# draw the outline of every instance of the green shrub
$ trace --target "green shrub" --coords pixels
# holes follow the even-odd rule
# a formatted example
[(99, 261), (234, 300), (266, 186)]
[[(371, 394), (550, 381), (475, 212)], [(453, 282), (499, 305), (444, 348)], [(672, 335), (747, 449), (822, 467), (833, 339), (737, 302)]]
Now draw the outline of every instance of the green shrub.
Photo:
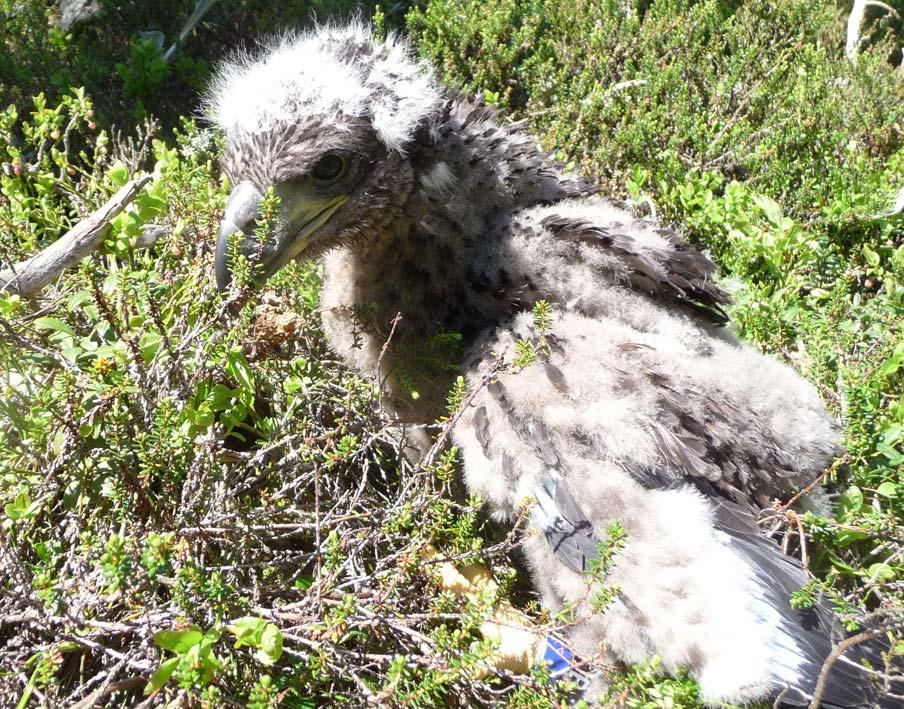
[[(7, 624), (1, 629), (0, 705), (73, 704), (109, 682), (120, 689), (97, 702), (137, 704), (150, 678), (155, 700), (260, 706), (360, 705), (363, 694), (410, 706), (445, 706), (452, 697), (473, 705), (551, 707), (565, 698), (542, 674), (510, 683), (480, 669), (489, 651), (478, 630), (484, 609), (441, 593), (419, 557), (428, 541), (460, 559), (488, 558), (505, 594), (542, 621), (511, 558), (512, 542), (486, 521), (477, 500), (460, 500), (454, 449), (412, 469), (381, 413), (374, 390), (330, 359), (316, 320), (318, 268), (288, 267), (256, 301), (223, 303), (212, 285), (215, 233), (227, 190), (218, 175), (215, 138), (177, 117), (192, 111), (210, 63), (247, 37), (308, 18), (308, 3), (222, 0), (168, 66), (156, 46), (133, 39), (140, 30), (161, 30), (166, 47), (185, 19), (185, 3), (102, 3), (102, 19), (64, 35), (56, 29), (52, 3), (0, 1), (0, 107), (0, 170), (0, 253), (15, 261), (52, 242), (143, 168), (156, 177), (113, 223), (103, 247), (32, 302), (0, 294), (0, 595)], [(406, 20), (416, 44), (448, 79), (530, 123), (548, 148), (600, 179), (605, 190), (676, 222), (716, 257), (735, 296), (734, 327), (747, 339), (789, 361), (813, 381), (845, 425), (849, 455), (826, 476), (840, 495), (836, 515), (779, 518), (793, 547), (804, 531), (809, 563), (821, 580), (797, 594), (802, 606), (821, 588), (832, 593), (841, 609), (902, 606), (904, 511), (904, 228), (901, 218), (874, 218), (904, 184), (902, 83), (886, 63), (898, 27), (887, 22), (855, 64), (843, 58), (843, 18), (835, 7), (808, 0), (762, 2), (467, 0), (418, 4)], [(609, 699), (624, 706), (696, 707), (700, 701), (688, 677), (664, 678), (655, 660), (613, 676)], [(152, 124), (140, 124), (129, 141), (97, 127), (112, 119), (134, 121), (144, 113), (161, 116), (166, 140)], [(380, 32), (397, 25), (408, 3), (384, 4)], [(314, 3), (318, 12), (350, 9), (345, 1)], [(451, 412), (464, 397), (460, 383), (449, 396)], [(140, 246), (152, 226), (156, 244)]]
[[(196, 4), (178, 0), (157, 0), (153, 2), (121, 2), (117, 0), (94, 0), (100, 12), (66, 32), (60, 28), (58, 2), (47, 0), (0, 0), (0, 110), (10, 104), (26, 106), (32, 96), (43, 92), (53, 104), (73, 86), (83, 86), (95, 100), (100, 125), (116, 124), (121, 130), (152, 114), (166, 130), (179, 126), (179, 116), (197, 114), (198, 98), (216, 62), (242, 49), (253, 48), (258, 40), (289, 30), (309, 26), (312, 21), (370, 12), (375, 6), (374, 0), (294, 0), (276, 3), (265, 0), (218, 0), (183, 42), (168, 63), (163, 63), (162, 54), (175, 42)], [(392, 27), (399, 25), (408, 2), (383, 3), (385, 23)]]
[[(408, 23), (420, 51), (437, 65), (448, 81), (478, 94), (499, 95), (499, 104), (525, 116), (548, 145), (556, 147), (588, 173), (601, 176), (609, 193), (622, 194), (634, 171), (644, 171), (646, 188), (654, 193), (683, 182), (688, 173), (716, 172), (725, 179), (745, 182), (776, 199), (794, 216), (833, 221), (833, 217), (869, 214), (889, 198), (881, 179), (887, 160), (900, 150), (904, 133), (904, 88), (887, 60), (894, 38), (890, 37), (852, 63), (843, 56), (843, 21), (833, 6), (802, 0), (771, 0), (763, 3), (689, 2), (670, 0), (655, 2), (504, 0), (486, 3), (473, 0), (457, 3), (434, 3), (408, 13)], [(684, 214), (679, 204), (664, 199), (663, 206), (672, 217)], [(834, 199), (842, 194), (851, 202), (840, 207)]]
[[(114, 140), (92, 127), (90, 101), (78, 91), (53, 108), (39, 97), (30, 112), (6, 112), (1, 129), (26, 139), (0, 145), (6, 170), (0, 193), (3, 252), (23, 256), (52, 241), (84, 214), (109, 198), (140, 167), (153, 168), (154, 179), (114, 221), (102, 248), (42, 293), (39, 312), (21, 297), (0, 293), (0, 516), (4, 573), (0, 577), (4, 618), (18, 618), (0, 630), (5, 665), (0, 673), (0, 705), (70, 704), (89, 695), (106, 676), (128, 693), (121, 702), (135, 704), (144, 690), (161, 703), (183, 694), (193, 701), (270, 706), (360, 705), (363, 692), (429, 707), (452, 693), (486, 704), (503, 680), (480, 669), (490, 649), (479, 635), (482, 609), (441, 593), (419, 558), (428, 542), (461, 559), (490, 558), (503, 586), (515, 576), (506, 557), (512, 541), (484, 552), (486, 531), (477, 501), (457, 502), (454, 490), (455, 451), (438, 454), (432, 464), (414, 468), (402, 457), (397, 432), (383, 419), (376, 390), (331, 361), (315, 314), (319, 276), (317, 267), (290, 267), (269, 284), (267, 295), (224, 303), (213, 285), (213, 251), (227, 186), (217, 178), (215, 141), (187, 121), (170, 145), (148, 134), (139, 142)], [(557, 691), (540, 678), (522, 682), (521, 695), (549, 706)], [(149, 248), (138, 243), (150, 225), (162, 236)]]

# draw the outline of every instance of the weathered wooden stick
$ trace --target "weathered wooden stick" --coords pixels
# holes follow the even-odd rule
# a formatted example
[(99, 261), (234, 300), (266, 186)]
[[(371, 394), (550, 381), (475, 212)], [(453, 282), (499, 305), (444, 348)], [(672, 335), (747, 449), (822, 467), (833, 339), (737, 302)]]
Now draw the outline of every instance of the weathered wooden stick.
[(879, 0), (855, 0), (847, 22), (845, 54), (849, 60), (854, 60), (858, 54), (861, 40), (860, 30), (868, 7), (876, 7), (890, 14), (897, 19), (900, 19), (900, 15), (894, 8)]
[(151, 179), (151, 175), (145, 175), (130, 181), (117, 191), (112, 198), (56, 241), (32, 257), (0, 272), (0, 290), (21, 295), (31, 295), (53, 282), (63, 271), (72, 266), (100, 246), (110, 223), (138, 194)]
[[(889, 217), (904, 213), (904, 187), (902, 187), (897, 196), (894, 206), (887, 212), (881, 215), (881, 217)], [(904, 66), (904, 62), (902, 62), (902, 66)]]

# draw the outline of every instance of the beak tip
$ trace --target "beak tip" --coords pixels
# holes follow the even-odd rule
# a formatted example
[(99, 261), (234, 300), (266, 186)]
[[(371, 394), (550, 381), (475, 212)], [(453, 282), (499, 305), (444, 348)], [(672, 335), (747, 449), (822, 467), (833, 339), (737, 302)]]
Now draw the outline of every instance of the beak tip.
[(216, 284), (217, 290), (220, 294), (224, 294), (228, 289), (231, 282), (231, 278), (229, 272), (217, 269), (216, 276)]
[(221, 293), (225, 292), (228, 288), (232, 280), (228, 262), (229, 238), (231, 232), (223, 229), (218, 240), (215, 255), (215, 277), (217, 289)]

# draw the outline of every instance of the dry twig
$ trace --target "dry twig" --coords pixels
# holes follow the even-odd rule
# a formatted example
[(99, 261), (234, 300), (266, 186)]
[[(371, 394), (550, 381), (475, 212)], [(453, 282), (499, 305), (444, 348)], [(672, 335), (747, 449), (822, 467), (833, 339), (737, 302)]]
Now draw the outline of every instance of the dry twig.
[(0, 290), (27, 296), (32, 295), (51, 283), (65, 270), (76, 264), (101, 245), (110, 223), (140, 192), (151, 179), (150, 174), (129, 181), (111, 199), (55, 242), (32, 257), (0, 272)]

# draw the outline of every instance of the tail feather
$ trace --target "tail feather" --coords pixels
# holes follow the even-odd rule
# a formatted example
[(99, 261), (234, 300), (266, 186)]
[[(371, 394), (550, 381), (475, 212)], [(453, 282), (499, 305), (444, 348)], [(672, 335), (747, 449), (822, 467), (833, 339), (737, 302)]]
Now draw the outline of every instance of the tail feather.
[[(778, 616), (775, 657), (787, 656), (784, 650), (791, 652), (799, 659), (791, 677), (787, 667), (775, 667), (775, 675), (785, 683), (772, 698), (775, 707), (797, 709), (811, 706), (823, 669), (827, 667), (820, 695), (820, 705), (826, 709), (904, 709), (904, 702), (896, 697), (904, 695), (904, 679), (901, 666), (887, 667), (886, 659), (891, 649), (889, 639), (882, 634), (848, 648), (842, 656), (827, 664), (838, 644), (851, 636), (842, 625), (825, 597), (819, 596), (814, 604), (806, 608), (793, 608), (791, 602), (792, 594), (806, 585), (809, 579), (799, 561), (783, 553), (775, 541), (763, 535), (754, 515), (748, 510), (724, 499), (709, 498), (713, 505), (715, 528), (726, 535), (729, 546), (751, 570), (758, 591), (752, 596), (765, 605), (764, 612), (771, 619)], [(556, 557), (574, 570), (584, 573), (598, 556), (597, 542), (599, 538), (565, 481), (559, 474), (552, 472), (535, 490), (537, 504), (532, 511), (533, 522), (545, 535)], [(896, 677), (889, 681), (882, 677), (890, 672)]]
[[(819, 596), (811, 607), (795, 609), (791, 604), (792, 594), (807, 584), (809, 578), (797, 560), (783, 553), (775, 541), (762, 535), (752, 515), (731, 502), (715, 500), (716, 527), (729, 536), (732, 549), (747, 562), (766, 601), (781, 618), (781, 630), (804, 654), (803, 661), (798, 668), (796, 681), (785, 688), (776, 698), (777, 706), (794, 707), (810, 706), (823, 669), (838, 644), (851, 636), (841, 624), (825, 597)], [(883, 679), (871, 670), (886, 674), (886, 658), (891, 647), (884, 633), (854, 645), (827, 668), (819, 704), (828, 709), (857, 709), (869, 707), (904, 708), (904, 702), (888, 694), (898, 694), (904, 686), (904, 681), (892, 680), (892, 687), (883, 687)], [(900, 673), (902, 668), (896, 667), (891, 672)]]

